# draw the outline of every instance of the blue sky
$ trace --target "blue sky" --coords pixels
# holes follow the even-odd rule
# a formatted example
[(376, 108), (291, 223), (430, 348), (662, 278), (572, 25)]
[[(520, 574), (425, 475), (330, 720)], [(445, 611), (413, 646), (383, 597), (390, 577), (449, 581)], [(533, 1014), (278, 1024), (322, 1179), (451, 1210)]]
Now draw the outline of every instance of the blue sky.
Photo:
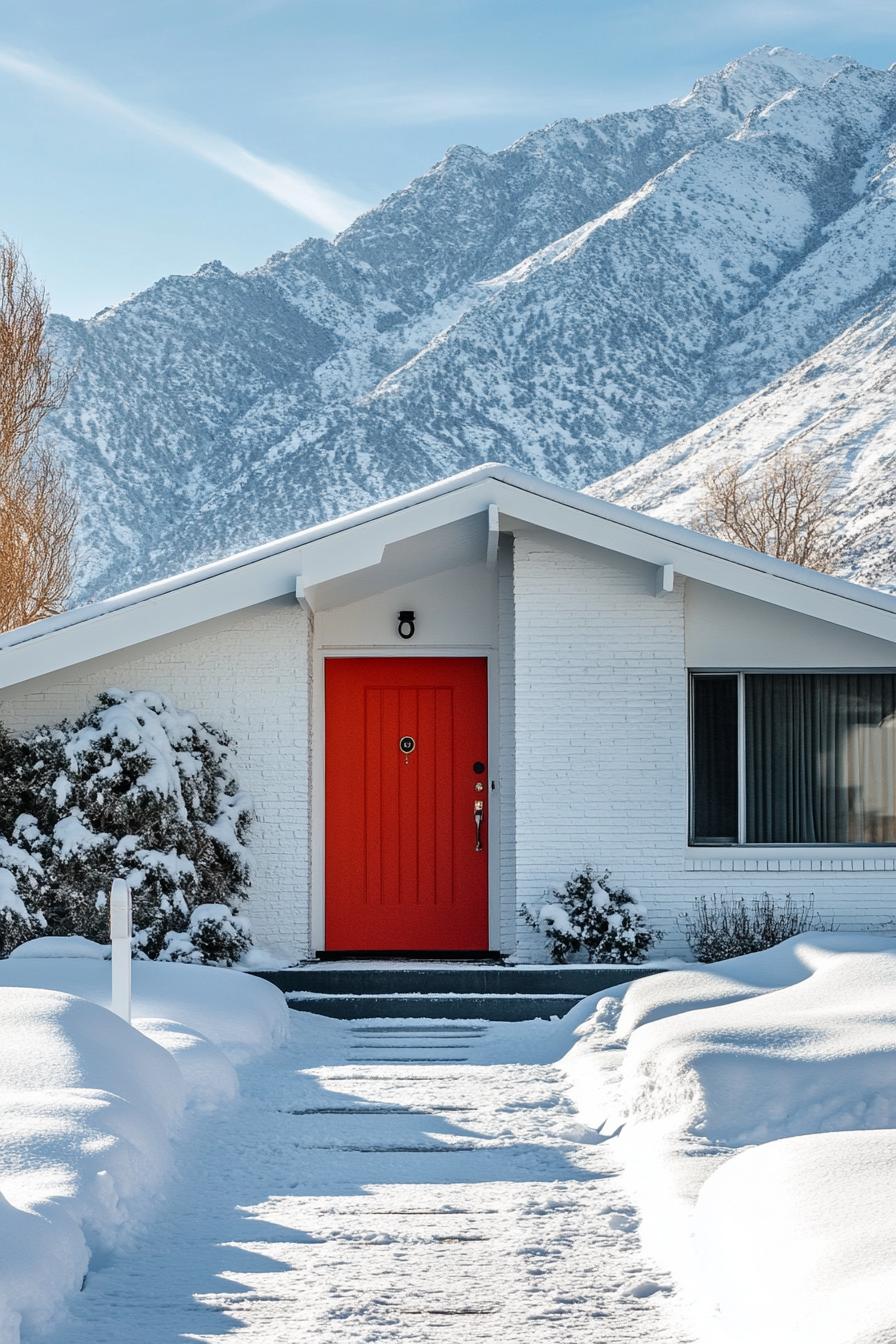
[(20, 242), (58, 311), (85, 316), (171, 272), (189, 272), (213, 257), (242, 270), (312, 234), (331, 234), (364, 205), (374, 203), (434, 163), (449, 144), (468, 141), (491, 151), (559, 115), (587, 116), (660, 101), (685, 92), (695, 78), (761, 42), (785, 44), (820, 56), (843, 53), (882, 67), (896, 59), (895, 0), (533, 0), (76, 0), (30, 0), (6, 9), (0, 31), (0, 99), (2, 178), (6, 188), (0, 227)]

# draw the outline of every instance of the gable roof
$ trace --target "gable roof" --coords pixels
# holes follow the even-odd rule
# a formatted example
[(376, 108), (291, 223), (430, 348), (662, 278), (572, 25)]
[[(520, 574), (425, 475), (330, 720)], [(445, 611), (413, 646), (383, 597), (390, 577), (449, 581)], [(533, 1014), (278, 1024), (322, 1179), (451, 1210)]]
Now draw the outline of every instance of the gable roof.
[(10, 631), (0, 635), (0, 688), (287, 594), (305, 594), (321, 583), (379, 564), (387, 545), (490, 510), (509, 531), (517, 524), (533, 525), (659, 566), (672, 565), (676, 573), (896, 643), (896, 597), (785, 562), (545, 481), (500, 464), (486, 464), (417, 490), (159, 582)]

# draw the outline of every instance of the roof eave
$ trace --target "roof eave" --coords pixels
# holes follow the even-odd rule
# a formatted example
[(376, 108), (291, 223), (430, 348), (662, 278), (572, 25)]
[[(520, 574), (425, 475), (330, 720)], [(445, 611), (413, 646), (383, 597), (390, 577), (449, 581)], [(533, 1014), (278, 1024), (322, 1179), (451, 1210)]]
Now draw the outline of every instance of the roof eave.
[(0, 686), (11, 685), (295, 591), (295, 579), (301, 574), (309, 584), (378, 563), (385, 545), (497, 504), (503, 515), (658, 565), (672, 564), (678, 573), (896, 643), (896, 598), (784, 562), (535, 478), (502, 464), (487, 464), (423, 488), (186, 573), (15, 631), (0, 639)]

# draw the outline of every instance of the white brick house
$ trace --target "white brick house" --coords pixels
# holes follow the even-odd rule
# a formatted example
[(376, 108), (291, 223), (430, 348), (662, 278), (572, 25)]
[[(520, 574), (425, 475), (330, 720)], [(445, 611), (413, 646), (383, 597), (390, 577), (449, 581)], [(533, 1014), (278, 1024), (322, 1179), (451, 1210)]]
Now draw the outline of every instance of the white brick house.
[(652, 920), (670, 934), (664, 950), (680, 950), (675, 918), (701, 892), (814, 895), (818, 911), (847, 928), (882, 926), (896, 913), (896, 600), (493, 466), (487, 466), (199, 570), (0, 636), (0, 718), (14, 730), (78, 714), (96, 692), (111, 686), (162, 691), (235, 737), (241, 779), (258, 803), (251, 919), (259, 942), (297, 960), (322, 951), (497, 951), (543, 961), (542, 940), (522, 923), (517, 911), (589, 860), (639, 890)]

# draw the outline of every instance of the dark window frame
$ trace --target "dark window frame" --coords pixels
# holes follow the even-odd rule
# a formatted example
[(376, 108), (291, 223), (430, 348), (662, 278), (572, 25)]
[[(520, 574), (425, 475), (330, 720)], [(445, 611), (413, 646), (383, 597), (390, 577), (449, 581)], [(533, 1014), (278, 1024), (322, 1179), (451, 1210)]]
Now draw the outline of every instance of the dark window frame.
[[(751, 675), (774, 676), (896, 676), (896, 667), (827, 668), (820, 667), (804, 668), (688, 668), (688, 725), (687, 729), (688, 765), (688, 822), (687, 839), (688, 847), (697, 849), (790, 850), (891, 850), (896, 848), (896, 841), (748, 841), (747, 837), (745, 678)], [(725, 677), (737, 678), (737, 773), (738, 831), (737, 840), (711, 837), (697, 838), (694, 832), (695, 805), (694, 718), (694, 682), (701, 677)]]

